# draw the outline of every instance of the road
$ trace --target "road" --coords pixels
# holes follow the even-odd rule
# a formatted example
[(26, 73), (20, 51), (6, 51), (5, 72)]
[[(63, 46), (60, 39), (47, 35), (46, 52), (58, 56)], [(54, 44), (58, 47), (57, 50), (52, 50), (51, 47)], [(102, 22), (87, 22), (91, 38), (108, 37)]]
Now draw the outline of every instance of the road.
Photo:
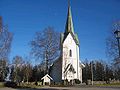
[(5, 88), (0, 88), (0, 90), (120, 90), (120, 88), (116, 87), (43, 87), (41, 88), (33, 89), (27, 88), (29, 89), (19, 89)]

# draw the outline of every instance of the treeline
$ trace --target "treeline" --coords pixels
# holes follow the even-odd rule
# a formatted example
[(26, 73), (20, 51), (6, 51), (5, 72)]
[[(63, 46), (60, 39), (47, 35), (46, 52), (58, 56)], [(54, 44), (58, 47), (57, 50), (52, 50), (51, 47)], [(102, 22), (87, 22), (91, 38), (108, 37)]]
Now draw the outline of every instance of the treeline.
[(103, 61), (99, 60), (94, 60), (96, 61), (87, 62), (83, 63), (85, 64), (85, 67), (83, 69), (83, 83), (84, 81), (87, 85), (88, 84), (88, 80), (92, 80), (93, 78), (93, 81), (106, 81), (106, 83), (110, 83), (111, 80), (120, 80), (120, 69), (119, 65), (112, 64), (108, 64)]
[(23, 58), (20, 56), (15, 56), (12, 61), (12, 64), (8, 66), (7, 62), (8, 63), (6, 60), (1, 61), (3, 60), (0, 60), (0, 66), (3, 66), (1, 67), (2, 69), (2, 73), (3, 71), (2, 75), (0, 72), (0, 82), (3, 81), (7, 80), (10, 81), (8, 80), (19, 83), (22, 82), (31, 82), (40, 81), (43, 76), (44, 76), (45, 70), (45, 65), (42, 63), (38, 65), (33, 66), (30, 62), (30, 60), (25, 58)]
[[(9, 62), (4, 61), (4, 62), (0, 60), (0, 64), (3, 68), (3, 72), (5, 73), (0, 76), (4, 79), (1, 79), (0, 81), (5, 80), (5, 79), (8, 74), (9, 71), (10, 74), (9, 79), (12, 81), (20, 83), (21, 82), (34, 82), (41, 81), (41, 78), (45, 75), (46, 71), (45, 67), (45, 63), (37, 64), (39, 65), (34, 65), (34, 66), (31, 64), (29, 59), (23, 58), (20, 56), (15, 56), (12, 61), (12, 65), (9, 68), (11, 69), (8, 69), (7, 63)], [(108, 64), (103, 61), (99, 60), (94, 60), (96, 61), (87, 62), (86, 60), (85, 64), (84, 62), (85, 66), (83, 69), (83, 83), (84, 81), (87, 85), (88, 81), (87, 83), (88, 80), (92, 80), (92, 76), (93, 77), (93, 81), (106, 81), (106, 83), (110, 83), (111, 80), (120, 80), (120, 67), (119, 65), (109, 64)]]

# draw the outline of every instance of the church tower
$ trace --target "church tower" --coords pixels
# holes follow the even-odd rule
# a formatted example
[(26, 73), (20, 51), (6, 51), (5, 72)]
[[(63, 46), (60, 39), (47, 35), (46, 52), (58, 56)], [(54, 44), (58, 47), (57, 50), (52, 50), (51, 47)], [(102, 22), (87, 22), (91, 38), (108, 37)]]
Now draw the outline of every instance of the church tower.
[(79, 56), (79, 41), (77, 35), (76, 33), (75, 35), (74, 28), (72, 19), (71, 6), (70, 8), (70, 3), (69, 3), (68, 7), (67, 22), (66, 20), (65, 32), (61, 34), (61, 52), (62, 56), (61, 54), (62, 58), (62, 80), (66, 80), (67, 79), (68, 81), (76, 79), (79, 79), (82, 83), (82, 69), (81, 65), (83, 64), (80, 63)]
[(70, 82), (72, 80), (77, 79), (81, 81), (82, 83), (82, 70), (83, 64), (80, 62), (79, 57), (79, 44), (80, 46), (79, 41), (77, 35), (76, 33), (75, 35), (74, 28), (72, 19), (71, 6), (70, 8), (70, 4), (69, 2), (68, 9), (67, 19), (66, 22), (65, 29), (64, 33), (61, 33), (60, 40), (61, 49), (61, 53), (60, 57), (56, 60), (55, 61), (52, 65), (51, 68), (50, 76), (52, 77), (54, 82), (61, 82), (62, 80), (66, 80), (66, 79)]

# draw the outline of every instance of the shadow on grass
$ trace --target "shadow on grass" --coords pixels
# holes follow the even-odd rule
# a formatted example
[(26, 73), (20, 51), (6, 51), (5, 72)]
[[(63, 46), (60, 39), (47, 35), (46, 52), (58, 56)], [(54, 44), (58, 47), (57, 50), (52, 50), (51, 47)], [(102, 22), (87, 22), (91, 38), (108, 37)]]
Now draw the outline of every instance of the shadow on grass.
[(37, 88), (39, 87), (35, 88), (30, 87), (24, 86), (25, 87), (19, 86), (16, 87), (12, 89), (21, 90), (69, 90), (67, 89), (63, 89), (59, 87), (58, 89), (58, 87), (54, 88), (48, 87), (41, 87)]
[(19, 89), (21, 88), (15, 90), (68, 90), (66, 89), (59, 89), (47, 88), (38, 88), (40, 89), (36, 88), (26, 88), (22, 89), (24, 88)]

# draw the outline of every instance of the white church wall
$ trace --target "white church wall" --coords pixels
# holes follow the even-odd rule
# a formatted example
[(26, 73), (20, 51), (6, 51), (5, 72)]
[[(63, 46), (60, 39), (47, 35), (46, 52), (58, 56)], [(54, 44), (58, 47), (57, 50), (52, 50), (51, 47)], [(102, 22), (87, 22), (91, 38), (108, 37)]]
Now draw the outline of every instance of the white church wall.
[(81, 74), (80, 69), (81, 69), (79, 64), (80, 60), (78, 59), (80, 59), (79, 54), (79, 46), (77, 44), (76, 46), (77, 58), (77, 71), (78, 69), (77, 77), (80, 81), (81, 79), (80, 78)]
[(82, 84), (82, 68), (80, 66), (79, 71), (79, 79), (81, 82)]
[[(76, 79), (79, 79), (79, 75), (80, 77), (79, 72), (79, 48), (76, 44), (71, 34), (72, 33), (69, 33), (63, 44), (63, 60), (62, 67), (63, 65), (62, 70), (62, 75), (63, 73), (62, 78), (63, 80), (65, 78), (64, 73), (65, 64), (68, 65), (66, 64), (72, 63), (73, 66), (76, 72), (74, 75), (75, 80)], [(72, 50), (72, 57), (69, 56), (69, 50)], [(74, 76), (67, 75), (67, 79), (72, 79), (70, 78)]]

